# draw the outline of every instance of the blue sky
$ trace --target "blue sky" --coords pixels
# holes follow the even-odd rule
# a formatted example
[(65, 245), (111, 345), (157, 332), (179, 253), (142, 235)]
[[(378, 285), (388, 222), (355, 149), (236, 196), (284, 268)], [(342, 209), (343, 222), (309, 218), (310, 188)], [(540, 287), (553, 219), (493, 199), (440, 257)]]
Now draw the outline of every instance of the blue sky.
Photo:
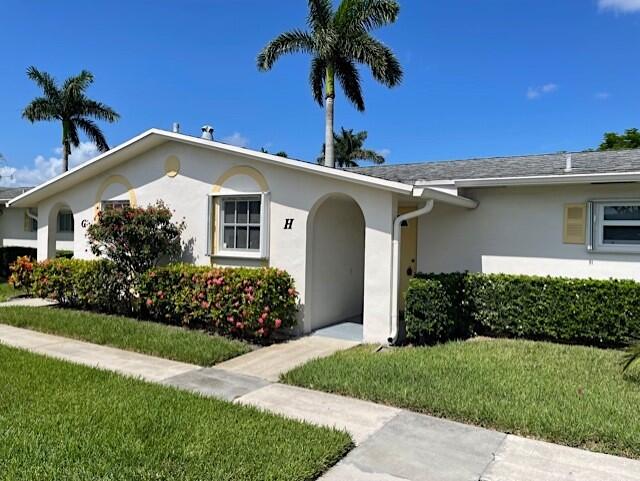
[[(366, 112), (362, 115), (349, 105), (339, 91), (336, 103), (336, 128), (342, 126), (369, 131), (368, 147), (385, 152), (390, 163), (575, 150), (597, 146), (603, 132), (640, 126), (640, 68), (637, 61), (640, 42), (640, 0), (402, 0), (398, 24), (376, 31), (377, 36), (394, 49), (406, 72), (402, 86), (389, 90), (375, 83), (367, 72), (363, 72)], [(96, 81), (89, 94), (114, 107), (122, 116), (119, 123), (102, 127), (113, 146), (151, 127), (169, 128), (174, 121), (180, 122), (183, 133), (198, 134), (201, 124), (213, 124), (216, 138), (257, 149), (284, 150), (294, 157), (312, 160), (319, 154), (324, 128), (323, 111), (312, 100), (307, 81), (309, 60), (304, 54), (282, 59), (270, 73), (259, 73), (254, 58), (263, 45), (282, 30), (305, 26), (306, 0), (181, 0), (79, 1), (49, 2), (26, 0), (3, 0), (0, 47), (0, 148), (10, 169), (17, 169), (12, 180), (3, 183), (37, 183), (54, 174), (59, 167), (60, 125), (43, 123), (33, 125), (20, 118), (21, 110), (39, 92), (25, 76), (26, 66), (34, 65), (62, 79), (85, 68), (94, 73)], [(74, 164), (96, 153), (88, 143), (73, 154)]]

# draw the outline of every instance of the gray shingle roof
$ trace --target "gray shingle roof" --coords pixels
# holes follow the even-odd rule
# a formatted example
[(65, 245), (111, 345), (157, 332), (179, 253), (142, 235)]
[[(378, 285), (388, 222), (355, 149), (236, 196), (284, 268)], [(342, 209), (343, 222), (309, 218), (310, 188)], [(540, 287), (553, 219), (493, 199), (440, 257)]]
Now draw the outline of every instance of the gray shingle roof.
[[(499, 157), (404, 164), (351, 168), (347, 170), (388, 180), (413, 184), (419, 181), (432, 181), (462, 179), (472, 179), (539, 176), (544, 175), (566, 175), (564, 171), (568, 153), (556, 153), (536, 155), (507, 157)], [(601, 152), (597, 151), (570, 153), (572, 158), (572, 174), (584, 174), (640, 172), (640, 149)]]
[(0, 201), (7, 201), (12, 199), (16, 197), (33, 188), (34, 187), (0, 187)]

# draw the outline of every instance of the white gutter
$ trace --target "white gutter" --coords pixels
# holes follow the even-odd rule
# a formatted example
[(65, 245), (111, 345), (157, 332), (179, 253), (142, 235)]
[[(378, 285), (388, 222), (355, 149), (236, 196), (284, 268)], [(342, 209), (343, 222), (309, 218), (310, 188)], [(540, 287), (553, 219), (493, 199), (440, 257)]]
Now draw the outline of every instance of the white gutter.
[[(608, 172), (610, 173), (588, 174), (574, 174), (552, 175), (509, 177), (472, 179), (456, 179), (453, 181), (455, 186), (460, 188), (506, 186), (531, 185), (583, 184), (592, 183), (640, 182), (640, 172)], [(415, 183), (417, 187), (430, 186), (442, 182), (423, 182), (419, 181)]]
[(397, 340), (399, 331), (398, 326), (398, 302), (399, 280), (399, 250), (401, 238), (401, 226), (402, 222), (424, 215), (430, 212), (434, 205), (434, 200), (430, 198), (422, 208), (398, 216), (394, 221), (393, 230), (392, 253), (392, 277), (391, 300), (391, 319), (390, 334), (388, 340), (389, 345), (393, 345)]

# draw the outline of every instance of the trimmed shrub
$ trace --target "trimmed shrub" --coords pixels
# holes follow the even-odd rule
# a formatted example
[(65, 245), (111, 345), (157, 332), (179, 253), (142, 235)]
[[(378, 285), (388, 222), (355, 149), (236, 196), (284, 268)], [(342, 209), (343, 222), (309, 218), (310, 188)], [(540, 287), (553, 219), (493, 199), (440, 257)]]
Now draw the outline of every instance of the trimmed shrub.
[(90, 261), (86, 260), (58, 258), (53, 260), (46, 260), (35, 264), (33, 271), (33, 294), (39, 297), (54, 299), (64, 306), (110, 313), (131, 313), (131, 306), (129, 293), (122, 287), (124, 283), (119, 280), (120, 274), (111, 261), (103, 260)]
[(33, 283), (33, 271), (35, 262), (28, 256), (20, 256), (10, 266), (11, 273), (8, 280), (9, 284), (18, 289), (22, 288), (29, 292), (31, 291)]
[(431, 344), (452, 339), (455, 325), (455, 317), (451, 314), (456, 310), (443, 284), (439, 280), (414, 278), (410, 282), (410, 286), (407, 292), (406, 300), (405, 323), (407, 341), (416, 344)]
[(33, 291), (36, 296), (54, 299), (65, 306), (108, 313), (127, 314), (154, 321), (207, 329), (225, 335), (244, 338), (268, 338), (273, 332), (296, 326), (297, 296), (291, 276), (284, 271), (272, 268), (251, 269), (247, 268), (215, 268), (176, 264), (150, 270), (141, 276), (133, 289), (129, 289), (124, 275), (112, 261), (104, 260), (53, 259), (37, 263), (33, 267)]
[(505, 275), (489, 275), (471, 274), (466, 277), (466, 295), (472, 302), (471, 316), (479, 331), (488, 335), (591, 345), (604, 347), (625, 345), (640, 333), (640, 283), (629, 280), (601, 280)]
[(56, 253), (56, 258), (63, 258), (70, 259), (74, 257), (74, 252), (71, 250), (57, 250)]
[(37, 256), (37, 249), (35, 248), (18, 246), (6, 246), (4, 247), (0, 247), (0, 277), (3, 279), (7, 279), (11, 273), (11, 264), (15, 262), (18, 257), (28, 257), (35, 260)]
[(142, 276), (139, 286), (140, 299), (147, 316), (152, 319), (198, 327), (207, 327), (221, 334), (247, 338), (267, 338), (276, 330), (294, 327), (296, 323), (297, 297), (292, 278), (284, 271), (272, 268), (204, 268), (178, 264), (151, 270)]
[[(432, 281), (440, 284), (450, 300), (453, 307), (441, 307), (446, 318), (440, 321), (446, 326), (453, 324), (457, 325), (449, 339), (464, 337), (477, 333), (490, 336), (517, 338), (589, 345), (605, 347), (626, 345), (640, 334), (640, 283), (628, 280), (602, 280), (493, 274), (454, 273), (450, 274), (419, 274), (419, 279)], [(426, 296), (417, 299), (419, 292), (410, 292), (419, 288), (411, 282), (407, 295), (407, 309), (413, 317), (412, 322), (431, 326), (435, 303)]]

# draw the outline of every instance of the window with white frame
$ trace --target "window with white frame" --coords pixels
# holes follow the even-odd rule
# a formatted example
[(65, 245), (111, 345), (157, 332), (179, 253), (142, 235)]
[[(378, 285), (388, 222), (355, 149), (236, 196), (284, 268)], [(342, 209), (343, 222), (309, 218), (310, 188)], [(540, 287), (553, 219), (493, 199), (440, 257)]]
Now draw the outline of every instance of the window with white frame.
[(596, 251), (611, 252), (640, 252), (640, 200), (613, 200), (611, 201), (595, 201), (591, 203), (592, 217), (591, 233), (592, 237), (591, 247)]
[(268, 193), (230, 194), (215, 194), (209, 197), (209, 229), (208, 249), (207, 254), (216, 257), (266, 259), (268, 255)]
[(246, 251), (260, 252), (261, 230), (261, 200), (260, 196), (249, 196), (247, 197), (223, 197), (220, 201), (220, 216), (221, 220), (220, 239), (220, 245), (223, 250)]
[(74, 224), (73, 213), (70, 211), (59, 211), (57, 219), (57, 228), (58, 232), (63, 233), (72, 233), (74, 230)]

